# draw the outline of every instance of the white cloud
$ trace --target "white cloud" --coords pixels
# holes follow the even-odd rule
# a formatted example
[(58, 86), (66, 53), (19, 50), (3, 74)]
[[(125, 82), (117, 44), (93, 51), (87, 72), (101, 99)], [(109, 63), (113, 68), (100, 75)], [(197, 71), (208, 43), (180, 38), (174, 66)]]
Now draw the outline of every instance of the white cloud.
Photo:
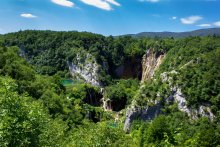
[(194, 24), (200, 20), (203, 19), (201, 16), (190, 16), (186, 18), (182, 18), (180, 19), (183, 24)]
[(209, 24), (201, 24), (196, 26), (203, 27), (211, 27), (213, 25)]
[(175, 20), (178, 18), (175, 16), (174, 16), (170, 19)]
[(114, 0), (79, 0), (88, 5), (94, 6), (101, 9), (109, 11), (112, 10), (111, 3), (113, 5), (120, 6), (120, 4)]
[(155, 3), (161, 1), (159, 0), (138, 0), (141, 2), (148, 2)]
[(34, 15), (29, 13), (24, 13), (20, 14), (21, 17), (28, 18), (34, 18), (38, 17)]
[(220, 27), (220, 21), (216, 22), (212, 25), (215, 25), (216, 27)]
[(106, 2), (110, 3), (117, 6), (120, 6), (120, 4), (114, 0), (106, 0)]
[(55, 4), (67, 7), (73, 7), (74, 5), (74, 3), (68, 0), (51, 0), (51, 2), (55, 3)]

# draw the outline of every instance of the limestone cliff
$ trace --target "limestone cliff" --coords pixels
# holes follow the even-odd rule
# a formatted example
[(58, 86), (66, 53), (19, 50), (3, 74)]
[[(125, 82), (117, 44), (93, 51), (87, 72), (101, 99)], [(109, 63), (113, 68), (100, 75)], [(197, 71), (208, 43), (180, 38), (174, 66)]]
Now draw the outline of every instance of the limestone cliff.
[[(158, 76), (156, 80), (161, 80), (163, 84), (164, 83), (168, 83), (170, 92), (170, 95), (166, 97), (163, 97), (163, 100), (155, 101), (151, 102), (152, 106), (145, 106), (144, 108), (137, 105), (135, 100), (134, 99), (131, 106), (127, 108), (125, 122), (124, 127), (124, 131), (129, 132), (131, 124), (134, 119), (138, 118), (142, 120), (151, 120), (155, 117), (161, 113), (161, 108), (163, 108), (162, 101), (169, 105), (176, 103), (179, 110), (185, 113), (192, 119), (198, 119), (198, 117), (206, 117), (210, 119), (210, 120), (214, 120), (215, 116), (212, 112), (209, 105), (207, 104), (200, 104), (197, 108), (193, 108), (187, 105), (187, 97), (182, 93), (182, 89), (176, 85), (172, 83), (174, 75), (178, 76), (178, 72), (174, 70), (169, 72), (165, 72), (160, 75), (160, 79)], [(147, 52), (143, 57), (142, 64), (142, 81), (141, 79), (142, 84), (139, 91), (140, 95), (141, 93), (141, 89), (145, 89), (145, 85), (142, 82), (152, 79), (154, 76), (155, 71), (157, 70), (163, 61), (165, 55), (159, 55), (155, 53), (150, 49)], [(183, 68), (193, 63), (193, 61), (191, 61), (182, 67), (179, 68)], [(160, 97), (160, 93), (158, 90), (157, 94), (157, 98), (158, 96)], [(150, 98), (148, 101), (151, 101)], [(152, 98), (152, 99), (156, 99), (156, 98)]]
[[(154, 101), (152, 106), (147, 106), (143, 108), (136, 106), (136, 103), (134, 99), (131, 106), (127, 108), (125, 122), (124, 127), (124, 131), (129, 133), (131, 124), (134, 119), (139, 118), (143, 120), (151, 120), (161, 113), (161, 111), (160, 109), (164, 106), (162, 106), (160, 101)], [(153, 78), (155, 72), (159, 67), (163, 60), (165, 56), (164, 54), (160, 54), (156, 53), (153, 52), (153, 49), (149, 49), (143, 57), (142, 60), (142, 74), (141, 83), (143, 83), (143, 82), (151, 79), (152, 78)], [(144, 86), (140, 87), (143, 88), (144, 88)]]
[(69, 70), (73, 77), (77, 78), (81, 78), (82, 79), (86, 82), (89, 83), (94, 86), (99, 86), (102, 84), (99, 81), (98, 76), (99, 66), (96, 61), (92, 56), (91, 54), (87, 53), (86, 54), (82, 56), (82, 54), (77, 54), (76, 61), (74, 63), (69, 61), (68, 61), (67, 65), (68, 63)]
[(164, 54), (160, 54), (156, 53), (153, 52), (153, 49), (149, 49), (143, 57), (142, 62), (142, 75), (141, 82), (147, 81), (147, 80), (151, 79), (154, 75), (155, 72), (158, 68), (162, 62), (165, 56)]
[(162, 107), (161, 102), (158, 102), (156, 103), (152, 106), (147, 106), (143, 108), (142, 108), (138, 106), (132, 106), (127, 109), (126, 113), (126, 117), (124, 125), (124, 131), (128, 133), (130, 130), (131, 125), (134, 119), (140, 118), (142, 120), (147, 121), (151, 120), (157, 116), (161, 113), (161, 109), (163, 106)]
[[(208, 104), (200, 104), (198, 108), (194, 109), (187, 105), (187, 102), (186, 97), (182, 92), (181, 87), (177, 87), (179, 86), (173, 84), (172, 81), (172, 75), (177, 74), (179, 73), (174, 70), (170, 72), (165, 72), (161, 74), (162, 83), (163, 82), (168, 82), (170, 87), (170, 90), (172, 94), (166, 99), (169, 100), (173, 102), (177, 103), (178, 109), (183, 112), (188, 114), (187, 115), (192, 119), (198, 119), (198, 117), (206, 117), (210, 119), (212, 121), (215, 117), (213, 113), (212, 113), (210, 108)], [(192, 61), (190, 61), (187, 65), (183, 65), (186, 66)]]

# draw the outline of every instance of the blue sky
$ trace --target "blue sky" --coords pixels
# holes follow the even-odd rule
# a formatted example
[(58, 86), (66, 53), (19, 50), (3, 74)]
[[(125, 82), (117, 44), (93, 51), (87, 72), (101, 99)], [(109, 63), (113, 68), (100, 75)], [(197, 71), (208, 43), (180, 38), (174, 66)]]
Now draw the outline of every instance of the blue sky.
[(220, 27), (220, 0), (0, 0), (0, 33), (2, 34), (15, 31), (28, 29), (47, 30), (61, 30), (70, 31), (74, 30), (81, 31), (85, 31), (107, 35), (117, 35), (135, 33), (148, 31), (152, 32), (165, 31), (172, 31), (176, 32), (187, 31), (204, 28)]

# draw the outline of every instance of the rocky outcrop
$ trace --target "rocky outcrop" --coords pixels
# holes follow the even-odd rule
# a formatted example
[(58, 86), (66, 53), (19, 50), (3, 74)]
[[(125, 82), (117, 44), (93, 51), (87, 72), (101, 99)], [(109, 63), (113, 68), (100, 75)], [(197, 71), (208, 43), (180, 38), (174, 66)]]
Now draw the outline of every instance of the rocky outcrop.
[(143, 57), (142, 64), (142, 75), (141, 82), (147, 81), (147, 80), (151, 79), (154, 75), (156, 69), (158, 69), (158, 68), (162, 62), (165, 56), (164, 54), (160, 54), (156, 53), (153, 52), (153, 49), (149, 49)]
[(163, 107), (160, 102), (156, 103), (155, 105), (151, 106), (147, 106), (143, 108), (137, 106), (135, 107), (131, 106), (131, 107), (127, 109), (126, 113), (126, 117), (124, 125), (124, 131), (128, 133), (130, 130), (131, 125), (134, 119), (138, 119), (137, 118), (145, 121), (150, 120), (151, 120), (157, 116), (161, 113), (161, 108)]
[(140, 117), (141, 112), (141, 108), (139, 107), (135, 107), (131, 106), (131, 107), (127, 109), (126, 114), (126, 116), (124, 126), (124, 131), (127, 133), (129, 133), (131, 125), (134, 119), (138, 118), (139, 115)]
[(187, 107), (187, 102), (185, 97), (181, 91), (181, 89), (179, 88), (172, 88), (173, 92), (173, 93), (174, 94), (169, 97), (173, 97), (174, 102), (177, 103), (178, 109), (183, 112), (186, 113), (187, 113), (188, 116), (193, 119), (198, 119), (200, 117), (206, 117), (210, 119), (212, 121), (213, 121), (215, 117), (213, 113), (212, 113), (210, 108), (207, 103), (206, 105), (205, 103), (205, 105), (201, 104), (198, 108), (194, 109), (188, 106)]
[(112, 111), (112, 105), (110, 99), (103, 98), (102, 99), (101, 98), (102, 104), (104, 111)]
[[(162, 106), (160, 101), (150, 102), (154, 104), (153, 105), (142, 108), (138, 106), (134, 107), (135, 103), (135, 101), (133, 101), (132, 104), (134, 106), (129, 107), (126, 112), (126, 116), (124, 126), (124, 131), (128, 133), (130, 130), (131, 124), (133, 121), (133, 120), (137, 118), (143, 120), (151, 120), (157, 116), (161, 113), (161, 108), (164, 106)], [(165, 56), (164, 54), (158, 54), (153, 52), (153, 49), (149, 49), (143, 57), (142, 60), (142, 76), (141, 80), (142, 84), (144, 81), (150, 80), (153, 77), (155, 72), (158, 68), (162, 62)], [(143, 89), (143, 86), (142, 87)]]
[(168, 75), (178, 74), (177, 72), (173, 70), (174, 71), (162, 73), (161, 76), (162, 81), (164, 82), (168, 81), (172, 95), (171, 95), (166, 99), (168, 100), (177, 103), (178, 109), (183, 112), (186, 113), (187, 113), (188, 116), (193, 119), (198, 119), (198, 117), (206, 117), (210, 119), (212, 121), (214, 120), (215, 116), (211, 111), (211, 110), (208, 104), (200, 104), (198, 108), (192, 108), (187, 105), (187, 101), (186, 98), (182, 92), (180, 87), (176, 86), (172, 84), (172, 76), (170, 76)]
[[(187, 102), (186, 98), (183, 93), (182, 94), (181, 88), (173, 84), (173, 79), (171, 78), (175, 75), (179, 75), (177, 71), (174, 70), (170, 72), (165, 72), (161, 74), (160, 79), (156, 79), (158, 80), (162, 80), (162, 82), (166, 82), (169, 84), (170, 90), (171, 95), (168, 97), (164, 99), (166, 104), (171, 104), (176, 103), (178, 107), (179, 110), (183, 112), (188, 114), (189, 117), (193, 119), (197, 119), (202, 116), (202, 117), (206, 117), (210, 119), (210, 120), (214, 120), (215, 117), (210, 108), (208, 104), (200, 104), (200, 105), (197, 109), (189, 107), (187, 104)], [(147, 120), (151, 120), (157, 116), (162, 113), (160, 108), (163, 108), (162, 102), (160, 99), (159, 101), (149, 102), (154, 105), (144, 107), (144, 108), (135, 105), (135, 101), (132, 102), (132, 106), (128, 108), (127, 108), (125, 121), (124, 126), (124, 131), (128, 133), (130, 130), (131, 124), (135, 118), (136, 119)], [(148, 52), (143, 56), (142, 67), (142, 83), (153, 78), (155, 72), (159, 67), (164, 59), (165, 55), (158, 55), (151, 50), (146, 51)], [(193, 61), (191, 61), (185, 65), (183, 66), (186, 66), (193, 63)], [(144, 88), (146, 87), (142, 84), (143, 85), (139, 88)], [(158, 93), (158, 97), (160, 95), (159, 91)]]
[(105, 98), (103, 97), (101, 101), (102, 101), (103, 109), (106, 111), (114, 111), (118, 112), (125, 108), (127, 100), (128, 99), (116, 100), (111, 100), (107, 98)]
[(67, 62), (69, 69), (69, 70), (73, 77), (77, 78), (81, 78), (82, 79), (86, 82), (89, 83), (94, 86), (101, 86), (101, 82), (100, 84), (98, 77), (99, 66), (96, 61), (92, 56), (92, 55), (88, 53), (84, 56), (86, 57), (82, 57), (78, 54), (74, 63), (69, 61)]
[[(206, 104), (207, 105), (200, 105), (197, 109), (193, 109), (187, 106), (187, 102), (185, 97), (181, 91), (181, 89), (179, 88), (174, 87), (173, 89), (172, 87), (172, 95), (165, 99), (165, 102), (168, 104), (173, 104), (174, 102), (177, 103), (178, 109), (183, 112), (188, 114), (189, 117), (193, 119), (197, 119), (200, 117), (206, 117), (210, 119), (211, 121), (214, 120), (215, 116), (214, 115), (211, 111), (210, 107)], [(161, 101), (155, 101), (153, 106), (147, 106), (143, 108), (142, 108), (138, 106), (132, 106), (128, 108), (127, 108), (124, 126), (124, 131), (128, 133), (129, 133), (131, 125), (133, 121), (133, 120), (137, 119), (137, 118), (141, 120), (148, 121), (153, 119), (157, 116), (161, 114), (161, 108), (163, 108), (163, 106), (161, 103)]]

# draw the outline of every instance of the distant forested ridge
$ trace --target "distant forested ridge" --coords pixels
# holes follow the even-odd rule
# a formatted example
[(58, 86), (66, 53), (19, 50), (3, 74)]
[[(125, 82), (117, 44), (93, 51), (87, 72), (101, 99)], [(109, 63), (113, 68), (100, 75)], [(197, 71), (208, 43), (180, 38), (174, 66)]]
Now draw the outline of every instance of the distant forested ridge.
[(137, 38), (144, 37), (149, 37), (153, 38), (157, 37), (162, 38), (172, 37), (177, 38), (181, 38), (193, 36), (196, 37), (194, 36), (202, 37), (210, 35), (211, 36), (213, 35), (220, 36), (220, 29), (218, 28), (212, 28), (208, 29), (202, 29), (193, 31), (185, 32), (143, 32), (136, 34), (128, 34), (128, 36), (137, 37)]
[[(85, 32), (74, 32), (38, 31), (30, 30), (0, 35), (0, 146), (129, 146), (216, 146), (220, 145), (220, 52), (220, 37), (211, 31), (218, 32), (218, 29), (211, 29), (209, 35), (197, 32), (193, 32), (199, 36), (189, 35), (179, 37), (171, 36), (157, 36), (140, 37), (124, 36), (116, 37), (110, 36), (106, 37), (101, 35)], [(128, 131), (124, 131), (127, 124)]]

